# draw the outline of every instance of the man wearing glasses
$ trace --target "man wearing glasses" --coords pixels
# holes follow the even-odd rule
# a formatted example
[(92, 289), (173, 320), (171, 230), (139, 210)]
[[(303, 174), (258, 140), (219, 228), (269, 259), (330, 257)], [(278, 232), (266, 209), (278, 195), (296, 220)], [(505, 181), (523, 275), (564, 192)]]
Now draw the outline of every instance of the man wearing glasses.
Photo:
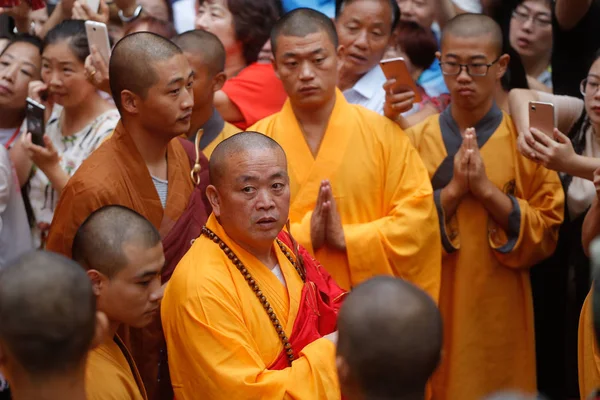
[(536, 393), (535, 347), (533, 310), (528, 268), (551, 255), (555, 248), (559, 227), (563, 219), (563, 194), (558, 175), (521, 156), (516, 149), (517, 134), (511, 119), (498, 108), (494, 101), (496, 88), (508, 65), (509, 56), (502, 53), (502, 34), (499, 26), (488, 16), (464, 13), (450, 21), (443, 31), (441, 46), (440, 63), (452, 100), (449, 108), (408, 131), (429, 172), (440, 222), (444, 252), (442, 260), (442, 279), (439, 304), (444, 321), (444, 355), (440, 366), (433, 379), (433, 399), (480, 399), (489, 394), (507, 389)]

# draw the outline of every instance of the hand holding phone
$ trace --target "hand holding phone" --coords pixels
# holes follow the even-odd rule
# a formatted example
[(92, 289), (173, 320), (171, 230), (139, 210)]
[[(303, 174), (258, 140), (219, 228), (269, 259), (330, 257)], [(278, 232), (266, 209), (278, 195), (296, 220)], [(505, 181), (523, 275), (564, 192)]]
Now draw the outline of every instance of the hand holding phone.
[(86, 21), (85, 24), (86, 32), (88, 40), (88, 44), (90, 48), (90, 52), (92, 52), (92, 47), (95, 47), (102, 57), (106, 65), (109, 65), (110, 56), (111, 50), (107, 27), (106, 24), (98, 22), (90, 21)]
[(385, 75), (388, 80), (394, 79), (396, 81), (392, 88), (393, 93), (410, 91), (414, 92), (414, 102), (418, 103), (422, 101), (418, 88), (411, 76), (405, 61), (401, 56), (396, 58), (388, 59), (380, 61), (380, 65)]
[(26, 101), (26, 118), (27, 132), (31, 134), (32, 143), (42, 147), (46, 147), (43, 138), (45, 131), (45, 106), (28, 97)]

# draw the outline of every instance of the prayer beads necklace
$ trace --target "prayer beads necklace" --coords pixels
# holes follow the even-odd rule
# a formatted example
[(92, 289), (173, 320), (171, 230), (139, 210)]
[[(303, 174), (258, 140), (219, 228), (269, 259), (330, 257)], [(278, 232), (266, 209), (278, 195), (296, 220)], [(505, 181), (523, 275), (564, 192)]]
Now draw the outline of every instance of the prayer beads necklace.
[[(228, 246), (211, 230), (204, 225), (201, 232), (219, 246), (240, 272), (262, 305), (269, 317), (281, 341), (286, 352), (289, 366), (294, 359), (294, 355), (292, 346), (281, 324), (269, 302), (248, 270), (242, 262)], [(305, 276), (299, 267), (289, 251), (277, 237), (276, 241), (283, 253), (295, 268), (303, 282), (305, 282)]]

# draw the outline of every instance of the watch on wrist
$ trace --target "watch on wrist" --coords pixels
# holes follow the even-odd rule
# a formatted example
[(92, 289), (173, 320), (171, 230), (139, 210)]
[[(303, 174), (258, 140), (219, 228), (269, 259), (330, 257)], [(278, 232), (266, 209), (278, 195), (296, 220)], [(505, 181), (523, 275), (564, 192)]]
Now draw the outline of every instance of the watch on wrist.
[(141, 13), (143, 8), (142, 5), (138, 5), (134, 11), (132, 16), (128, 17), (127, 18), (124, 14), (122, 9), (118, 11), (118, 15), (121, 21), (125, 23), (131, 22), (139, 17)]

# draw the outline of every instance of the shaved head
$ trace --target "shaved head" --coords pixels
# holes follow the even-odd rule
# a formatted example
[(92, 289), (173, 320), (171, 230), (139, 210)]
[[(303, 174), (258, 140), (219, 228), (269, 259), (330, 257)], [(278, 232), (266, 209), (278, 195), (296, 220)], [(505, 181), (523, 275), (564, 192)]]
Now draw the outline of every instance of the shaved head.
[(225, 50), (223, 45), (216, 35), (204, 30), (191, 30), (176, 36), (172, 40), (183, 52), (201, 56), (203, 63), (207, 66), (208, 70), (212, 76), (224, 71), (226, 56)]
[(181, 50), (169, 40), (156, 34), (148, 32), (138, 32), (124, 37), (115, 46), (111, 54), (109, 66), (110, 86), (116, 107), (121, 111), (121, 91), (128, 90), (145, 99), (149, 89), (159, 81), (159, 77), (155, 68), (155, 63), (169, 60), (173, 57), (182, 54)]
[(335, 26), (331, 19), (319, 12), (312, 9), (304, 8), (298, 8), (286, 14), (277, 21), (271, 33), (271, 43), (273, 54), (276, 54), (277, 41), (280, 36), (305, 37), (310, 34), (325, 32), (333, 44), (336, 49), (339, 43), (338, 37)]
[(356, 287), (348, 296), (343, 305), (338, 318), (339, 337), (338, 342), (338, 356), (344, 360), (347, 368), (347, 376), (340, 375), (340, 382), (351, 381), (359, 388), (365, 398), (403, 398), (408, 395), (424, 394), (426, 383), (439, 363), (442, 341), (442, 322), (440, 314), (434, 301), (424, 292), (412, 284), (393, 277), (381, 276), (369, 280)]
[(74, 238), (72, 250), (73, 259), (82, 265), (86, 270), (93, 269), (98, 271), (110, 278), (129, 264), (130, 260), (128, 260), (124, 252), (125, 245), (136, 245), (145, 249), (150, 249), (158, 245), (161, 240), (159, 232), (148, 220), (138, 213), (128, 208), (117, 205), (111, 205), (100, 208), (90, 215), (79, 228)]
[(460, 14), (449, 21), (444, 28), (442, 32), (441, 48), (448, 37), (477, 38), (489, 37), (489, 40), (493, 43), (494, 47), (497, 51), (497, 55), (502, 54), (503, 44), (503, 40), (502, 31), (499, 25), (490, 17), (482, 14), (473, 14), (468, 13), (464, 14)]
[(72, 372), (82, 368), (95, 333), (96, 309), (96, 301), (89, 278), (78, 264), (62, 256), (51, 252), (35, 251), (24, 255), (10, 265), (0, 271), (0, 344), (34, 380), (42, 380)]
[(274, 140), (267, 136), (257, 132), (249, 131), (236, 134), (219, 143), (211, 155), (209, 163), (209, 174), (211, 184), (217, 187), (225, 174), (227, 170), (227, 161), (233, 155), (259, 149), (270, 149), (281, 152), (285, 158), (285, 152), (281, 146)]

